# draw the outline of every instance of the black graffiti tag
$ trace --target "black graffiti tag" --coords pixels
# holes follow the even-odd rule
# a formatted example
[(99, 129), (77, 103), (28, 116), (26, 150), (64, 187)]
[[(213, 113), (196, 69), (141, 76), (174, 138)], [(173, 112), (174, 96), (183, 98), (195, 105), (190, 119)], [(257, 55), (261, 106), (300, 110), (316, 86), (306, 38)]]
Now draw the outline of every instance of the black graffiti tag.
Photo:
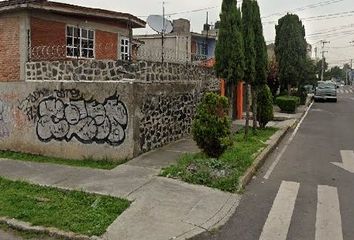
[(38, 107), (38, 119), (36, 129), (37, 135), (40, 140), (44, 142), (48, 142), (52, 140), (63, 141), (69, 141), (75, 138), (79, 141), (86, 144), (93, 143), (103, 144), (106, 143), (113, 146), (117, 146), (123, 143), (125, 139), (128, 122), (128, 115), (126, 106), (119, 99), (116, 94), (108, 98), (102, 104), (94, 100), (71, 100), (67, 103), (56, 97), (50, 97), (41, 101)]
[(81, 93), (80, 90), (76, 89), (64, 89), (54, 90), (52, 91), (48, 89), (44, 88), (42, 89), (38, 89), (29, 94), (26, 98), (20, 101), (19, 102), (18, 109), (24, 112), (26, 115), (29, 121), (32, 121), (36, 122), (38, 114), (38, 103), (44, 98), (46, 98), (50, 96), (54, 96), (57, 98), (79, 99), (81, 97)]

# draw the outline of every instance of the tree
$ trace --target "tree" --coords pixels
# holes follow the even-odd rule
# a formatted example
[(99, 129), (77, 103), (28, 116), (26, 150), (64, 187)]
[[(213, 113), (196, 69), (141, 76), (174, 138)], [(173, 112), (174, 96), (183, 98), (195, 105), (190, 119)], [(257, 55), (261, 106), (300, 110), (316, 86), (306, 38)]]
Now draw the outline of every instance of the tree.
[(243, 39), (241, 29), (241, 16), (240, 12), (237, 8), (237, 0), (223, 0), (219, 26), (219, 35), (215, 52), (216, 61), (215, 68), (217, 76), (226, 80), (226, 94), (230, 101), (231, 109), (232, 119), (236, 119), (236, 106), (235, 108), (236, 96), (235, 91), (237, 82), (243, 79), (245, 66), (244, 59), (244, 52)]
[[(321, 80), (322, 66), (322, 60), (321, 60), (317, 62), (316, 65), (315, 69), (318, 80)], [(328, 70), (328, 62), (327, 64), (326, 59), (324, 59), (324, 75), (326, 75), (326, 71)]]
[(307, 57), (306, 60), (305, 65), (303, 70), (302, 83), (303, 81), (302, 85), (310, 84), (311, 85), (315, 85), (318, 79), (317, 80), (316, 67), (315, 61), (310, 58), (311, 57)]
[(276, 61), (275, 57), (273, 57), (269, 63), (268, 72), (267, 83), (270, 89), (273, 96), (273, 98), (275, 98), (280, 85), (278, 74), (278, 64)]
[[(259, 88), (267, 83), (267, 74), (268, 62), (267, 49), (265, 41), (263, 34), (263, 28), (260, 14), (260, 10), (257, 1), (252, 1), (253, 21), (253, 27), (255, 39), (254, 44), (255, 44), (256, 58), (256, 63), (255, 67), (256, 71), (255, 80), (252, 85), (253, 113), (254, 119), (253, 124), (253, 128), (256, 129), (257, 127), (257, 92)], [(266, 101), (261, 101), (264, 102)]]
[(255, 34), (253, 22), (254, 22), (253, 17), (253, 11), (252, 0), (244, 0), (242, 4), (242, 17), (243, 37), (244, 41), (245, 59), (245, 71), (244, 78), (246, 85), (246, 116), (245, 133), (245, 137), (247, 137), (249, 129), (250, 110), (249, 91), (249, 86), (254, 84), (256, 76), (256, 61), (255, 38)]
[(336, 79), (341, 80), (345, 80), (346, 74), (345, 69), (344, 71), (344, 67), (342, 70), (339, 66), (335, 66), (331, 68), (329, 72), (329, 79), (335, 78)]
[(192, 129), (193, 138), (197, 143), (197, 144), (208, 156), (218, 158), (227, 148), (232, 142), (230, 138), (230, 132), (231, 124), (227, 114), (229, 107), (227, 98), (218, 95), (214, 93), (207, 93), (203, 98), (201, 103), (197, 108), (197, 112), (195, 118), (193, 122)]
[(305, 29), (301, 21), (297, 15), (292, 14), (288, 14), (280, 19), (279, 18), (278, 24), (276, 27), (275, 52), (277, 61), (279, 65), (279, 75), (281, 86), (281, 91), (286, 91), (290, 94), (291, 87), (297, 87), (300, 89), (299, 75), (300, 76), (305, 64), (307, 51), (307, 43), (305, 39)]
[(259, 122), (259, 124), (261, 128), (265, 128), (268, 122), (272, 120), (273, 120), (274, 115), (273, 114), (273, 97), (269, 88), (266, 84), (264, 84), (259, 87), (257, 96), (258, 100), (257, 118)]

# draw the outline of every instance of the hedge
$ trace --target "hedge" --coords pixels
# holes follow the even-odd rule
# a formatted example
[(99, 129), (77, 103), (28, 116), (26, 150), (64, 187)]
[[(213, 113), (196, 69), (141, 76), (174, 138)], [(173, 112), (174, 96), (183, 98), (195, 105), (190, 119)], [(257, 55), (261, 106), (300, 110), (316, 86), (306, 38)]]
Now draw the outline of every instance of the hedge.
[(282, 112), (291, 113), (295, 113), (296, 110), (300, 103), (300, 98), (295, 96), (281, 96), (276, 98), (276, 103), (279, 108), (280, 108)]

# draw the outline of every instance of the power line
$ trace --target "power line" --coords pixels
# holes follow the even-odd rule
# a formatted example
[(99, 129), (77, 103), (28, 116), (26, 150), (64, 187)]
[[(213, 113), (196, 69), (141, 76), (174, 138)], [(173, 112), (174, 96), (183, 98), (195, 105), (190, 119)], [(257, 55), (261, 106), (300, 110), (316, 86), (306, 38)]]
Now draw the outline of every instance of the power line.
[[(318, 21), (331, 19), (335, 19), (340, 18), (353, 16), (354, 15), (354, 11), (348, 11), (344, 12), (340, 12), (331, 14), (321, 15), (304, 18), (300, 18), (301, 21)], [(278, 22), (276, 21), (265, 21), (267, 22), (263, 22), (263, 24), (273, 24)]]
[[(289, 12), (297, 12), (302, 11), (313, 8), (322, 7), (331, 4), (337, 3), (345, 0), (326, 0), (328, 1), (324, 1), (314, 4), (312, 4), (301, 7), (294, 9), (291, 11)], [(190, 10), (180, 11), (178, 12), (166, 13), (166, 16), (173, 16), (182, 14), (195, 13), (219, 8), (221, 6), (213, 6), (209, 7), (201, 8)], [(268, 18), (272, 16), (276, 16), (281, 15), (288, 12), (281, 12), (283, 13), (277, 12), (279, 13), (274, 13), (268, 16), (261, 18)], [(137, 17), (143, 18), (147, 18), (148, 16), (144, 15), (146, 16), (139, 16)], [(242, 1), (238, 3), (239, 5), (243, 2)], [(354, 15), (354, 10), (353, 13)]]
[(274, 13), (270, 15), (261, 18), (270, 18), (270, 17), (283, 15), (289, 12), (298, 12), (303, 11), (308, 9), (312, 9), (314, 8), (326, 6), (331, 4), (338, 3), (343, 1), (345, 0), (326, 0), (328, 1), (323, 1), (313, 4), (308, 5), (294, 9), (290, 11), (286, 11), (282, 12)]
[(351, 46), (334, 46), (332, 48), (332, 46), (328, 48), (333, 49), (344, 49), (353, 48), (354, 46), (350, 45)]
[[(183, 11), (170, 13), (166, 13), (166, 16), (173, 16), (183, 14), (194, 13), (210, 10), (215, 9), (220, 7), (218, 6), (210, 6), (212, 7), (208, 7), (196, 9)], [(142, 18), (146, 18), (149, 16), (138, 16), (138, 17)]]

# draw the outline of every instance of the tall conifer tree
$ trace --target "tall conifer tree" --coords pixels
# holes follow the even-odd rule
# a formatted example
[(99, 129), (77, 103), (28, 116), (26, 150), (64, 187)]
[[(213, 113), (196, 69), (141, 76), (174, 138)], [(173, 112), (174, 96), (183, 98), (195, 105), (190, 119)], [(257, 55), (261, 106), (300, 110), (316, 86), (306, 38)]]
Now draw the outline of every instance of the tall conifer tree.
[(226, 80), (226, 94), (230, 101), (232, 119), (236, 119), (236, 106), (235, 108), (236, 96), (235, 91), (237, 82), (243, 79), (245, 66), (244, 59), (244, 50), (241, 26), (241, 14), (237, 7), (237, 0), (223, 0), (219, 26), (219, 34), (215, 52), (216, 62), (215, 67), (217, 76)]
[(268, 58), (266, 45), (263, 33), (263, 28), (261, 20), (260, 11), (259, 6), (257, 1), (253, 0), (252, 2), (253, 22), (253, 27), (255, 39), (254, 41), (254, 45), (256, 56), (255, 72), (256, 72), (255, 76), (255, 80), (252, 84), (252, 99), (253, 103), (252, 105), (253, 109), (252, 110), (254, 118), (253, 125), (253, 129), (257, 128), (257, 98), (258, 100), (257, 93), (258, 89), (263, 85), (267, 83), (267, 78)]
[(242, 4), (242, 18), (243, 36), (244, 40), (245, 60), (245, 73), (244, 80), (246, 84), (246, 100), (245, 98), (246, 106), (246, 118), (245, 133), (245, 137), (247, 137), (249, 128), (250, 110), (250, 100), (249, 92), (250, 87), (249, 86), (254, 84), (256, 76), (256, 59), (255, 40), (254, 19), (253, 21), (254, 16), (253, 11), (253, 5), (252, 0), (244, 0)]
[(281, 86), (281, 91), (288, 91), (289, 95), (291, 87), (296, 87), (300, 88), (301, 81), (299, 81), (306, 61), (307, 44), (305, 38), (305, 29), (301, 21), (297, 15), (292, 14), (288, 14), (280, 19), (276, 28), (275, 51), (277, 61), (279, 65), (279, 75)]

